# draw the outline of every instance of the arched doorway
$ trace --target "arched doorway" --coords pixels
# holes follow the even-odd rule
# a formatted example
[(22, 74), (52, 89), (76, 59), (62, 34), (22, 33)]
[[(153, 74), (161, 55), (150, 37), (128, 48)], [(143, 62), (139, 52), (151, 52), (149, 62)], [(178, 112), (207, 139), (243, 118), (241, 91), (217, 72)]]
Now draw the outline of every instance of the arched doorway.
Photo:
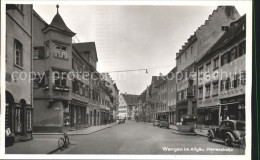
[(90, 121), (89, 125), (92, 126), (92, 122), (93, 114), (91, 110), (90, 113)]
[(100, 112), (98, 110), (97, 119), (97, 125), (100, 125)]
[(96, 126), (96, 118), (97, 116), (96, 109), (94, 109), (94, 124), (92, 125)]
[(13, 132), (12, 117), (13, 112), (14, 98), (12, 94), (8, 91), (5, 92), (6, 96), (6, 110), (5, 115), (6, 119), (5, 124), (5, 128), (10, 128), (10, 131)]

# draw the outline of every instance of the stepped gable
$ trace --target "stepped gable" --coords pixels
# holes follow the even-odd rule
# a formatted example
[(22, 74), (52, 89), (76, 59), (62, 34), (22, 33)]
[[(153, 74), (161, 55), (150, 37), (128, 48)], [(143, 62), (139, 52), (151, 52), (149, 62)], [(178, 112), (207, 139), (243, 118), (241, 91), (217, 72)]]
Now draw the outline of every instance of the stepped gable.
[(219, 12), (220, 9), (224, 8), (227, 15), (228, 15), (228, 12), (234, 8), (236, 7), (232, 6), (218, 6), (217, 9), (213, 10), (212, 14), (208, 16), (208, 18), (209, 19), (205, 20), (204, 24), (203, 24), (200, 26), (198, 28), (194, 33), (194, 34), (190, 36), (187, 42), (185, 42), (185, 43), (179, 51), (180, 52), (176, 53), (176, 59), (181, 55), (183, 54), (181, 53), (185, 53), (184, 52), (193, 41), (194, 40), (197, 38), (196, 35), (196, 34), (198, 30), (202, 30), (210, 23), (214, 16), (215, 15)]
[(221, 49), (228, 44), (233, 42), (234, 41), (239, 40), (239, 37), (244, 36), (246, 31), (245, 28), (243, 31), (243, 25), (245, 24), (246, 20), (246, 15), (244, 15), (236, 21), (232, 22), (230, 25), (229, 30), (224, 33), (221, 37), (211, 48), (200, 60), (200, 61), (207, 57), (211, 54), (212, 54)]

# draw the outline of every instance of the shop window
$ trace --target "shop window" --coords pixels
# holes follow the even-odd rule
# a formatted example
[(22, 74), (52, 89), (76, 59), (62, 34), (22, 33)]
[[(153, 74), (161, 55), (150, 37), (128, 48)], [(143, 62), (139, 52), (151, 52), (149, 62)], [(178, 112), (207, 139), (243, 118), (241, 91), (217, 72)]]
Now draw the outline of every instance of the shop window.
[(210, 96), (210, 89), (211, 85), (210, 84), (205, 86), (206, 90), (206, 93), (205, 98), (209, 98)]
[(27, 118), (27, 126), (26, 124), (27, 128), (27, 131), (32, 131), (32, 110), (31, 109), (27, 109), (27, 116), (26, 114)]
[(21, 42), (17, 40), (14, 41), (15, 55), (15, 65), (22, 67), (23, 65), (23, 46)]
[(55, 53), (54, 57), (62, 59), (68, 59), (68, 48), (62, 45), (56, 44), (55, 45)]
[(218, 57), (214, 59), (214, 61), (213, 68), (214, 66), (213, 70), (215, 70), (219, 68), (219, 57)]
[(22, 114), (22, 108), (20, 106), (18, 107), (19, 106), (15, 107), (15, 133), (21, 133), (22, 131), (22, 116), (21, 118)]
[(245, 54), (246, 54), (246, 41), (242, 41), (244, 42), (239, 43), (239, 56), (241, 56)]
[(213, 93), (214, 97), (216, 95), (218, 95), (218, 81), (214, 83), (213, 84)]

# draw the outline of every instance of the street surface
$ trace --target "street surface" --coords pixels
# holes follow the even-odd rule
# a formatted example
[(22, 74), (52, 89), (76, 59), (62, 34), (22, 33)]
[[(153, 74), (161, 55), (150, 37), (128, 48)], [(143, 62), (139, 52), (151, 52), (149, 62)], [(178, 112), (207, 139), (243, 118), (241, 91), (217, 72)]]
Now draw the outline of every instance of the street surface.
[(154, 127), (150, 124), (146, 123), (131, 121), (126, 121), (126, 123), (113, 126), (113, 127), (106, 129), (100, 131), (89, 135), (78, 135), (70, 136), (71, 146), (67, 149), (63, 151), (58, 151), (54, 154), (174, 154), (191, 154), (189, 155), (197, 154), (208, 155), (212, 154), (229, 155), (244, 154), (244, 149), (229, 147), (225, 146), (223, 142), (208, 142), (206, 137), (200, 136), (195, 136), (179, 135), (172, 133), (172, 129), (168, 129), (164, 128)]

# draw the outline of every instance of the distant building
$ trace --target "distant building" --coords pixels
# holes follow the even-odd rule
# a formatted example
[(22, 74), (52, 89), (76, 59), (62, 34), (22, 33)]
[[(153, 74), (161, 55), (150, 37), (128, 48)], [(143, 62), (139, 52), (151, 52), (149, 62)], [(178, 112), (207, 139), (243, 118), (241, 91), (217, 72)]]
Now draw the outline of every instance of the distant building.
[(135, 114), (138, 108), (137, 107), (137, 101), (138, 95), (127, 94), (123, 94), (121, 93), (119, 97), (118, 115), (116, 116), (119, 118), (125, 118), (129, 120), (134, 120), (135, 118)]
[(246, 28), (246, 17), (245, 15), (236, 21), (232, 22), (226, 31), (223, 31), (223, 35), (213, 46), (197, 63), (199, 75), (198, 78), (198, 98), (197, 103), (199, 120), (198, 118), (198, 124), (206, 127), (210, 126), (219, 125), (221, 121), (226, 119), (245, 120), (245, 77), (246, 73), (245, 68), (246, 40), (245, 42)]
[(170, 124), (175, 124), (176, 122), (176, 67), (175, 67), (166, 75), (167, 81), (167, 112), (166, 114), (168, 118), (167, 118)]
[(152, 76), (152, 79), (150, 88), (151, 92), (150, 90), (150, 96), (151, 112), (152, 118), (153, 120), (158, 119), (158, 116), (157, 111), (159, 111), (160, 105), (159, 96), (158, 92), (159, 94), (159, 88), (156, 86), (162, 81), (163, 81), (162, 77), (160, 76)]
[(168, 107), (167, 102), (168, 102), (167, 89), (167, 80), (165, 76), (161, 76), (162, 80), (154, 87), (158, 89), (157, 95), (158, 93), (158, 105), (156, 109), (156, 115), (157, 119), (162, 120), (168, 120), (168, 118), (166, 112), (168, 111)]
[[(5, 59), (6, 69), (5, 90), (6, 98), (5, 129), (11, 131), (8, 133), (15, 137), (15, 141), (22, 141), (29, 140), (33, 138), (32, 132), (33, 128), (33, 103), (33, 90), (31, 81), (29, 76), (33, 66), (32, 61), (32, 40), (33, 30), (32, 25), (33, 21), (32, 18), (33, 12), (32, 5), (12, 4), (6, 4), (6, 54)], [(6, 144), (8, 143), (6, 140)]]

